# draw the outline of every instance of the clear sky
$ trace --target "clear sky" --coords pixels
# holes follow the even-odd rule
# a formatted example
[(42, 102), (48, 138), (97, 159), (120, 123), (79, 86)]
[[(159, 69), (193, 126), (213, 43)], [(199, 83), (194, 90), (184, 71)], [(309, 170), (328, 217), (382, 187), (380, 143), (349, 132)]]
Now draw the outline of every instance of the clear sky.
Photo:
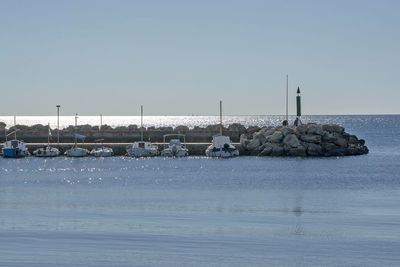
[(135, 1), (109, 0), (34, 0), (0, 0), (0, 86), (1, 94), (0, 115), (53, 115), (56, 111), (55, 104), (62, 104), (62, 115), (71, 115), (76, 112), (82, 115), (139, 115), (139, 105), (144, 104), (146, 115), (213, 115), (218, 113), (218, 101), (223, 99), (225, 114), (238, 115), (285, 114), (286, 73), (289, 75), (290, 113), (295, 113), (295, 92), (298, 85), (303, 93), (303, 114), (371, 114), (400, 113), (400, 1), (336, 0), (294, 1), (236, 0), (158, 0)]

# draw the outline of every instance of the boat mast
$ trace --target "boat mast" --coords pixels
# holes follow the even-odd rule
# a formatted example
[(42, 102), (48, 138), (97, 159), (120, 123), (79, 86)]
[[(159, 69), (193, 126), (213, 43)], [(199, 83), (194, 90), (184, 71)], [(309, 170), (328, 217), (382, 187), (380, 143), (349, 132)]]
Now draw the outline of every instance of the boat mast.
[(101, 132), (102, 124), (102, 114), (100, 114), (100, 121), (99, 132)]
[(50, 145), (50, 135), (51, 131), (50, 127), (50, 123), (48, 123), (48, 148)]
[[(77, 123), (78, 115), (76, 112), (75, 119), (75, 135), (77, 133)], [(75, 148), (77, 145), (77, 137), (75, 136)]]
[[(16, 117), (14, 114), (14, 127), (15, 129), (16, 130)], [(17, 139), (16, 136), (16, 131), (15, 131), (14, 136), (15, 141)]]
[(141, 105), (141, 141), (143, 141), (143, 105)]
[(222, 101), (220, 101), (220, 135), (221, 137), (223, 133), (222, 129), (223, 131), (222, 118)]

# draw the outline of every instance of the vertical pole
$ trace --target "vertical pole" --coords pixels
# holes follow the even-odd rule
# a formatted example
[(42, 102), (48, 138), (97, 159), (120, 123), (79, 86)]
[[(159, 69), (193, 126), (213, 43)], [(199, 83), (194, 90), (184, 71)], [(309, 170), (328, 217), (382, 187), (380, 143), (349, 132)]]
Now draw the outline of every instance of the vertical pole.
[(50, 123), (48, 123), (48, 148), (50, 145), (50, 134), (51, 132)]
[(15, 129), (14, 137), (15, 141), (16, 139), (16, 131), (17, 133), (16, 128), (16, 117), (14, 114), (14, 131)]
[(288, 123), (288, 75), (286, 75), (286, 120)]
[(102, 125), (102, 114), (100, 114), (100, 122), (99, 133), (101, 131)]
[(141, 105), (141, 141), (143, 141), (143, 105)]
[(60, 105), (55, 106), (57, 107), (57, 143), (59, 147), (59, 113)]
[[(78, 115), (76, 112), (75, 119), (75, 134), (77, 131), (77, 123)], [(75, 147), (77, 144), (77, 137), (75, 137)]]
[(220, 101), (220, 136), (222, 136), (223, 132), (222, 117), (222, 101)]

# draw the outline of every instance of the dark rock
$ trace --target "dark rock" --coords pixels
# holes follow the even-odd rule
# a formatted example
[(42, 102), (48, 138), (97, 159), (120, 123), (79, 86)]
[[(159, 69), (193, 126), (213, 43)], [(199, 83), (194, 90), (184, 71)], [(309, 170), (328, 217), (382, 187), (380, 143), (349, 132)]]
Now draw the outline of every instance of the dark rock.
[(272, 143), (279, 143), (281, 142), (283, 138), (283, 134), (279, 131), (276, 131), (275, 133), (271, 135), (266, 138), (266, 141)]
[(286, 154), (287, 156), (298, 157), (305, 157), (306, 155), (306, 148), (300, 145), (297, 147), (291, 147), (290, 149), (286, 150)]
[(290, 134), (286, 136), (285, 136), (283, 140), (283, 145), (288, 147), (293, 148), (299, 147), (301, 146), (299, 141), (296, 135), (294, 134)]
[(312, 143), (320, 144), (322, 139), (320, 135), (315, 135), (305, 134), (307, 135), (302, 135), (301, 134), (300, 139), (305, 142)]
[(307, 130), (307, 125), (303, 124), (301, 126), (300, 124), (297, 128), (296, 126), (296, 134), (298, 135), (302, 135), (306, 134)]
[(325, 131), (327, 131), (331, 133), (336, 133), (343, 134), (344, 132), (344, 128), (338, 125), (332, 124), (324, 124), (326, 125), (322, 125), (322, 129)]
[(312, 156), (322, 156), (323, 154), (323, 150), (321, 146), (313, 143), (309, 143), (311, 144), (308, 144), (307, 151), (307, 155)]
[(307, 127), (307, 134), (316, 135), (323, 135), (323, 131), (321, 126), (316, 124), (308, 124)]
[(289, 127), (283, 127), (281, 130), (282, 134), (285, 136), (292, 134), (296, 133), (295, 132), (295, 130), (293, 128)]

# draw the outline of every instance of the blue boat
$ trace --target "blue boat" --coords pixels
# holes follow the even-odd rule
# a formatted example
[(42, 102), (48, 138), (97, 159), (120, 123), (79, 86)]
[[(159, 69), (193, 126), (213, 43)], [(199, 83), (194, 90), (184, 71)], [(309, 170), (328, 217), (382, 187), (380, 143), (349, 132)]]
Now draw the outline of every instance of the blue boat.
[[(3, 143), (2, 153), (3, 151), (3, 157), (8, 158), (19, 158), (27, 156), (29, 156), (29, 152), (24, 142), (16, 139), (16, 133), (18, 129), (6, 135), (6, 142)], [(14, 134), (14, 140), (7, 141), (7, 137), (12, 134)]]
[(8, 158), (19, 158), (24, 157), (29, 155), (29, 153), (25, 145), (25, 143), (19, 140), (9, 140), (11, 141), (6, 141), (3, 145), (3, 150), (2, 148), (3, 153), (3, 157)]

